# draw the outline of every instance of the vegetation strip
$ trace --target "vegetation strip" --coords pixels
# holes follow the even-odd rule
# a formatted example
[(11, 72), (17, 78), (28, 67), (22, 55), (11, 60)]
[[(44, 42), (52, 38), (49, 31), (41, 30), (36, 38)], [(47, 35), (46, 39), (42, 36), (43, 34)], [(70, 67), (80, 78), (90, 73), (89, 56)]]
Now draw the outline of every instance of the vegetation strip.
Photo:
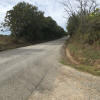
[(63, 28), (62, 28), (57, 24), (55, 20), (53, 20), (50, 16), (46, 17), (44, 16), (44, 12), (40, 11), (39, 11), (37, 7), (25, 2), (20, 2), (14, 6), (11, 10), (7, 11), (5, 18), (4, 23), (2, 23), (2, 27), (6, 27), (10, 29), (11, 33), (9, 36), (0, 36), (1, 40), (0, 38), (0, 51), (8, 49), (13, 48), (24, 46), (26, 46), (32, 44), (44, 42), (57, 39), (63, 37), (66, 33)]
[(74, 57), (72, 57), (68, 48), (66, 48), (66, 55), (72, 63), (77, 65), (80, 64), (76, 61), (74, 61), (76, 60), (72, 58)]
[[(68, 50), (67, 51), (67, 60), (66, 62), (73, 67), (82, 71), (88, 72), (95, 75), (100, 75), (100, 9), (96, 0), (75, 0), (76, 2), (76, 4), (78, 4), (74, 10), (72, 8), (74, 7), (70, 4), (73, 4), (68, 0), (68, 2), (65, 2), (66, 0), (63, 3), (64, 7), (65, 5), (65, 10), (68, 15), (69, 15), (67, 25), (67, 27), (66, 27), (68, 31), (67, 33), (70, 35), (70, 38), (67, 44), (66, 45)], [(70, 55), (69, 53), (70, 51)], [(66, 48), (65, 49), (66, 51)]]

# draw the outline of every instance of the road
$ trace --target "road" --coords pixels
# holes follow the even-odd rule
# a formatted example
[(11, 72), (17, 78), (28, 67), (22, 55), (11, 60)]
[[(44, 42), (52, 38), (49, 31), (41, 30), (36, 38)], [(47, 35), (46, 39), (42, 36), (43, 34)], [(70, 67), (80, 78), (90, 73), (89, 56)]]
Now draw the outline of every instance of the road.
[(80, 72), (70, 67), (62, 65), (60, 62), (61, 60), (60, 58), (61, 48), (65, 40), (64, 38), (62, 39), (61, 39), (49, 42), (20, 48), (12, 50), (5, 51), (0, 53), (0, 100), (100, 100), (100, 78), (89, 74), (88, 73)]
[(12, 50), (6, 51), (0, 53), (0, 100), (28, 100), (28, 98), (34, 90), (38, 89), (42, 90), (46, 88), (47, 89), (51, 89), (51, 88), (56, 76), (56, 74), (59, 64), (60, 50), (62, 45), (63, 45), (65, 39), (61, 39), (54, 41), (45, 43), (41, 43), (41, 44), (24, 47)]

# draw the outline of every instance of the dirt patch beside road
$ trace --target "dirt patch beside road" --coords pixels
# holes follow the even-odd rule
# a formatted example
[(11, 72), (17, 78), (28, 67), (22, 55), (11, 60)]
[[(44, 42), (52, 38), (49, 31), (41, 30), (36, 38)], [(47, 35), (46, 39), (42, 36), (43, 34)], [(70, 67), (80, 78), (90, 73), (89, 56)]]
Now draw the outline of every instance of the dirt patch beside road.
[(69, 49), (67, 47), (66, 50), (66, 55), (70, 61), (74, 64), (78, 65), (80, 63), (78, 62), (74, 59), (73, 58), (70, 53)]
[(55, 85), (53, 90), (51, 91), (46, 91), (46, 90), (43, 92), (39, 92), (38, 90), (34, 93), (32, 95), (29, 99), (30, 100), (100, 100), (100, 78), (83, 72), (80, 72), (76, 70), (66, 66), (62, 66), (60, 70), (59, 70), (60, 72), (55, 82)]

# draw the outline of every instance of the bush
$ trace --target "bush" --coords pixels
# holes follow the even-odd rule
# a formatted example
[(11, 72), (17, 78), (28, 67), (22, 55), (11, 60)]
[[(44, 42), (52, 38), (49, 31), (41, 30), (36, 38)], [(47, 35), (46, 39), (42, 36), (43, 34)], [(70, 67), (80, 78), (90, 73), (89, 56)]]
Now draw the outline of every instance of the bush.
[(23, 38), (27, 41), (31, 42), (38, 41), (42, 41), (46, 40), (55, 39), (63, 36), (64, 32), (64, 31), (61, 27), (60, 28), (57, 24), (51, 17), (44, 17), (44, 13), (40, 11), (39, 11), (37, 7), (32, 5), (28, 3), (22, 2), (19, 3), (13, 7), (13, 9), (7, 12), (5, 19), (4, 27), (5, 26), (10, 27), (12, 37), (13, 36), (19, 38)]
[[(78, 39), (80, 39), (86, 43), (86, 42), (90, 44), (97, 43), (95, 42), (100, 43), (100, 12), (95, 11), (95, 12), (92, 13), (88, 15), (84, 15), (83, 18), (84, 18), (82, 22), (82, 19), (80, 18), (82, 18), (79, 13), (77, 14), (72, 15), (69, 19), (68, 22), (68, 27), (67, 25), (68, 32), (69, 34), (74, 35), (75, 33), (78, 34), (77, 40)], [(75, 36), (77, 36), (76, 34)]]

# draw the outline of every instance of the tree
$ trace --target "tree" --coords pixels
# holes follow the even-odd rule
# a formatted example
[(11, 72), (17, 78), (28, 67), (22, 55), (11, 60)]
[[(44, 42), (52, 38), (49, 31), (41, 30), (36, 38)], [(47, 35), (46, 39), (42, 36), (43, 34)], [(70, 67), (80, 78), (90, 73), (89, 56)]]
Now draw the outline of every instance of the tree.
[(37, 33), (38, 29), (39, 31), (41, 27), (40, 28), (40, 24), (43, 18), (43, 12), (39, 11), (38, 11), (37, 7), (31, 5), (31, 4), (23, 2), (19, 3), (15, 6), (14, 6), (12, 10), (8, 11), (5, 18), (5, 26), (11, 27), (10, 28), (11, 32), (13, 36), (18, 37), (25, 37), (26, 39), (30, 39), (31, 42), (31, 39), (36, 39), (37, 35), (38, 35)]
[[(74, 11), (70, 11), (70, 15), (68, 21), (67, 28), (68, 32), (71, 36), (73, 35), (74, 37), (75, 35), (78, 40), (81, 40), (90, 44), (92, 44), (98, 41), (100, 41), (100, 11), (97, 7), (97, 5), (96, 0), (76, 0), (77, 4), (78, 4), (77, 7), (77, 11), (72, 10)], [(68, 14), (69, 9), (73, 10), (70, 8), (72, 8), (71, 3), (70, 1), (68, 0), (68, 2), (66, 2), (67, 4), (64, 4), (64, 6), (65, 6), (67, 10), (66, 10)], [(70, 4), (68, 4), (69, 3), (70, 2)]]
[(10, 27), (11, 33), (11, 35), (16, 37), (19, 38), (24, 38), (26, 40), (31, 42), (36, 41), (48, 40), (58, 38), (58, 35), (60, 38), (63, 34), (64, 33), (60, 33), (62, 29), (60, 31), (60, 28), (58, 33), (57, 29), (58, 25), (57, 24), (51, 17), (44, 17), (44, 13), (40, 11), (39, 11), (37, 7), (32, 5), (28, 3), (22, 2), (19, 3), (13, 7), (13, 9), (7, 12), (5, 19), (5, 24), (3, 25)]
[(51, 39), (58, 38), (63, 36), (65, 32), (64, 29), (63, 29), (59, 26), (57, 24), (51, 17), (46, 17), (44, 20), (44, 24), (42, 30), (42, 31), (44, 34), (45, 39), (48, 39), (46, 40)]

